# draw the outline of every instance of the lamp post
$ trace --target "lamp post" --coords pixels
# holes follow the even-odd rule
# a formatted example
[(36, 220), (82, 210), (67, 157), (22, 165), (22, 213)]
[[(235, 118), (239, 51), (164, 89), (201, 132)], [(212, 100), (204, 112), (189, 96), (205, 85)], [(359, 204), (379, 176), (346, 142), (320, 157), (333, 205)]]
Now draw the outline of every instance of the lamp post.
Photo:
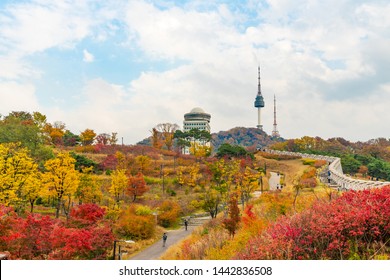
[(165, 191), (164, 178), (164, 169), (163, 171), (164, 166), (165, 165), (161, 164), (160, 171), (160, 177), (162, 177), (162, 189), (163, 195)]
[(113, 260), (117, 259), (116, 258), (116, 247), (117, 243), (122, 242), (128, 243), (130, 244), (134, 244), (135, 242), (131, 240), (114, 240), (114, 244), (113, 255)]

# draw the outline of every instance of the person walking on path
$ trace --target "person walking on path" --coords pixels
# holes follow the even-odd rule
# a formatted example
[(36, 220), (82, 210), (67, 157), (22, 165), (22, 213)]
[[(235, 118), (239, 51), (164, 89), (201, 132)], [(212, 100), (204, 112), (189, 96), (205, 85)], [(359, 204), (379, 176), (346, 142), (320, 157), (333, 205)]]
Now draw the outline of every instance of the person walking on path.
[(186, 219), (184, 221), (185, 229), (187, 232), (188, 224), (188, 220)]
[(163, 247), (165, 247), (167, 239), (167, 233), (164, 233), (162, 239), (163, 237)]

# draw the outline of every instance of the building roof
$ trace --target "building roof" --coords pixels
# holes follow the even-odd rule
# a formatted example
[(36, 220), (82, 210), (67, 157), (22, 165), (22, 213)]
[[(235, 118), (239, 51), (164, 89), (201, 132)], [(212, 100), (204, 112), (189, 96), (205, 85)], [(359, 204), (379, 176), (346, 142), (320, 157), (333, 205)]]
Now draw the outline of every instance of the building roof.
[(205, 113), (205, 112), (202, 108), (198, 107), (196, 107), (192, 109), (190, 113)]
[(188, 113), (187, 113), (184, 115), (185, 121), (196, 120), (203, 120), (209, 122), (210, 122), (211, 115), (205, 112), (203, 109), (199, 107), (195, 107)]

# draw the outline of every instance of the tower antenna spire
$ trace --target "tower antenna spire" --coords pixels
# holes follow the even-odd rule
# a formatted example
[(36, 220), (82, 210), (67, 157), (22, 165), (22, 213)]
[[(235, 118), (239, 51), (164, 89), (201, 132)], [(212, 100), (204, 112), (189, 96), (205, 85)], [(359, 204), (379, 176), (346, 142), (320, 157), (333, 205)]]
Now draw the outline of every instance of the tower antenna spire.
[(279, 132), (277, 128), (276, 113), (276, 98), (274, 94), (274, 120), (273, 127), (272, 136), (275, 137), (280, 137), (280, 136)]

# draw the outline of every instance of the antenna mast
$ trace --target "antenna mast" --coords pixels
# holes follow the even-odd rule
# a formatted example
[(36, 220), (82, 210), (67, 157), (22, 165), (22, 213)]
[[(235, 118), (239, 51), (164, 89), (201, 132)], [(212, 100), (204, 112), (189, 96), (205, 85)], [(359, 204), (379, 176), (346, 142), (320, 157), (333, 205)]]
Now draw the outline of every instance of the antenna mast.
[(275, 137), (280, 137), (280, 135), (277, 128), (276, 113), (276, 98), (274, 94), (274, 120), (273, 127), (272, 136)]

